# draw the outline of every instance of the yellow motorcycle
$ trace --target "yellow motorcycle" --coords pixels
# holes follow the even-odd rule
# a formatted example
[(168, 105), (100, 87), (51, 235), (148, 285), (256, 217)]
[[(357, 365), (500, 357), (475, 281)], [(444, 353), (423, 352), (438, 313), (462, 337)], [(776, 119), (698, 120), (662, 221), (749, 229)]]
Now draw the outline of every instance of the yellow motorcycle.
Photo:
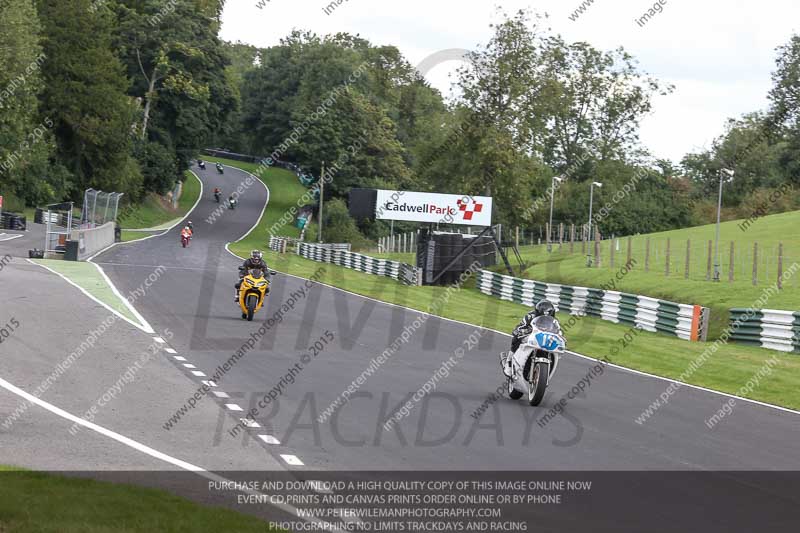
[[(270, 283), (264, 271), (257, 269), (251, 269), (243, 276), (239, 293), (239, 302), (242, 312), (242, 319), (246, 319), (251, 322), (255, 314), (263, 307)], [(271, 270), (268, 274), (275, 274)]]

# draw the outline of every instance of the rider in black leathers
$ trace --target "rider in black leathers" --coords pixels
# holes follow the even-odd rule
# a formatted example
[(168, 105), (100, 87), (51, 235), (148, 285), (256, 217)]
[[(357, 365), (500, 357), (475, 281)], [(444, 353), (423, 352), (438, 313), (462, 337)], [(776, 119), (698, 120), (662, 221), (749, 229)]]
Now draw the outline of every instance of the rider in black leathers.
[(533, 321), (540, 316), (548, 316), (555, 317), (556, 311), (552, 303), (546, 300), (542, 300), (537, 303), (533, 309), (526, 314), (512, 332), (512, 340), (510, 352), (501, 354), (501, 361), (504, 371), (507, 376), (511, 376), (510, 363), (510, 356), (513, 355), (520, 346), (525, 338), (533, 332)]
[[(246, 259), (241, 267), (239, 267), (239, 281), (235, 284), (236, 292), (235, 302), (239, 303), (239, 290), (241, 286), (243, 278), (250, 269), (261, 269), (266, 277), (269, 272), (267, 264), (263, 259), (263, 253), (259, 250), (252, 250), (250, 258)], [(269, 288), (267, 288), (267, 295), (269, 292)]]

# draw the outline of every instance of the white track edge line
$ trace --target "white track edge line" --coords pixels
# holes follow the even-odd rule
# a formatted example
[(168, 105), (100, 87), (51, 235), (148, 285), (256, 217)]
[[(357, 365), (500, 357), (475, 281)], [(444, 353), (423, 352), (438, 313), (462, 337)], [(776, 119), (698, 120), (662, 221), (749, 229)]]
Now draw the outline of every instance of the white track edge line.
[[(27, 392), (0, 378), (0, 386), (10, 392), (25, 399), (31, 403), (36, 404), (55, 415), (75, 423), (149, 456), (216, 482), (228, 482), (232, 481), (200, 467), (173, 457), (123, 435), (78, 417)], [(298, 510), (290, 505), (270, 502), (271, 506), (276, 507), (299, 517)], [(339, 533), (340, 529), (325, 527), (325, 523), (316, 519), (304, 517), (300, 519), (323, 526), (323, 530)], [(264, 496), (262, 492), (251, 490), (243, 490), (239, 492), (251, 495)]]
[[(745, 398), (731, 394), (687, 383), (610, 363), (608, 366), (621, 370), (671, 383), (677, 383), (687, 387), (711, 393), (729, 398), (734, 398), (746, 402), (794, 414), (800, 416), (800, 411), (756, 400)], [(446, 321), (493, 332), (504, 336), (511, 337), (508, 333), (477, 325), (433, 314), (401, 305), (383, 301), (356, 293), (315, 280), (314, 283), (365, 299), (393, 307), (397, 307), (421, 314), (441, 319)], [(575, 352), (569, 351), (567, 353), (578, 357), (596, 362), (600, 359)], [(280, 272), (284, 275), (307, 281), (314, 281), (291, 273)], [(228, 249), (226, 244), (226, 250), (235, 257), (240, 258)]]
[(188, 171), (197, 179), (200, 184), (200, 193), (195, 203), (183, 218), (162, 232), (146, 238), (126, 243), (114, 243), (110, 246), (94, 254), (85, 261), (94, 265), (116, 296), (121, 299), (126, 306), (141, 323), (141, 326), (135, 324), (129, 320), (128, 321), (144, 332), (150, 334), (155, 333), (155, 331), (149, 323), (135, 308), (127, 299), (123, 297), (115, 285), (110, 279), (99, 264), (94, 263), (93, 259), (99, 255), (108, 251), (118, 245), (129, 244), (146, 240), (150, 238), (156, 237), (164, 235), (189, 217), (196, 208), (203, 197), (204, 187), (203, 183), (199, 176), (191, 170)]
[(143, 325), (138, 324), (122, 314), (117, 310), (97, 298), (85, 289), (74, 282), (64, 275), (56, 271), (45, 265), (37, 263), (27, 257), (25, 260), (34, 265), (42, 268), (60, 277), (70, 285), (78, 289), (83, 294), (115, 315), (137, 328), (147, 333), (151, 333), (144, 329)]

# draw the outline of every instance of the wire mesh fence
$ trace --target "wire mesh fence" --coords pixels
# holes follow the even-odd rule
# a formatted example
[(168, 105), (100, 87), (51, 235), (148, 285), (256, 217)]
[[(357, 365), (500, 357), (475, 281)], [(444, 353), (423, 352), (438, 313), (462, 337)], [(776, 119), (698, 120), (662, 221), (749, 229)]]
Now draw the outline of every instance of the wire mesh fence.
[(90, 189), (86, 189), (84, 196), (83, 208), (81, 215), (81, 228), (85, 229), (97, 227), (112, 221), (115, 221), (117, 217), (120, 199), (123, 195), (122, 193), (106, 192)]

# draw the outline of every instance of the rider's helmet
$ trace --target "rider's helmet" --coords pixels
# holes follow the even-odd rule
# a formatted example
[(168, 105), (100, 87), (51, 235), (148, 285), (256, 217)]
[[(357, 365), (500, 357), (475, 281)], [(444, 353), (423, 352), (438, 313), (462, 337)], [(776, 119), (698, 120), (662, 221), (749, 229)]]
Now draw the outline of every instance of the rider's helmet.
[(555, 317), (556, 311), (554, 305), (550, 302), (546, 300), (542, 300), (535, 305), (534, 312), (535, 316), (548, 316)]
[(253, 250), (251, 253), (251, 258), (254, 260), (261, 261), (263, 257), (263, 253), (259, 250)]
[(187, 227), (191, 228), (193, 225), (191, 221), (188, 221), (187, 223)]

